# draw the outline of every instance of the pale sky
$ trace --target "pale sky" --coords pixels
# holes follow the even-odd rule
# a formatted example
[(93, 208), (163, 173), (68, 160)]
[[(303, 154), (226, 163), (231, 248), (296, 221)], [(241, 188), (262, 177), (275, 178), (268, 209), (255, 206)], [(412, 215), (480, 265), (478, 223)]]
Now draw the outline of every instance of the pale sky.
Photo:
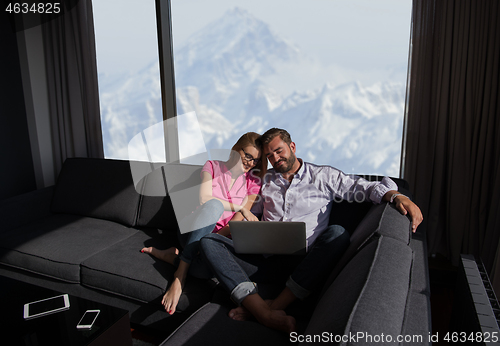
[[(221, 16), (227, 10), (236, 6), (245, 9), (258, 18), (269, 24), (273, 30), (281, 36), (292, 41), (310, 55), (326, 64), (334, 63), (347, 68), (366, 66), (368, 58), (371, 68), (390, 66), (396, 64), (405, 64), (407, 60), (411, 15), (411, 0), (262, 0), (172, 0), (172, 10), (175, 46), (181, 46), (190, 35)], [(132, 66), (143, 66), (154, 60), (157, 53), (156, 21), (154, 0), (92, 0), (93, 6), (98, 56), (98, 67), (100, 72), (119, 73), (130, 70)]]

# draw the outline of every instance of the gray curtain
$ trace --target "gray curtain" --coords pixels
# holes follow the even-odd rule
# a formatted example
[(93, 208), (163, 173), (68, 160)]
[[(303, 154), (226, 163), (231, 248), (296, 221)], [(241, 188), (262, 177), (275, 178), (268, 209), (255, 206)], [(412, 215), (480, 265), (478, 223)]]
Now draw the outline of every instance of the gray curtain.
[(42, 25), (44, 42), (48, 88), (55, 173), (59, 172), (65, 159), (71, 157), (85, 157), (104, 158), (100, 116), (95, 43), (92, 4), (90, 0), (81, 0), (63, 15)]
[(493, 278), (500, 283), (500, 262), (495, 259), (499, 257), (500, 219), (500, 93), (499, 82), (500, 50), (500, 2), (496, 0), (413, 0), (413, 15), (411, 66), (409, 82), (405, 142), (404, 177), (409, 181), (416, 201), (423, 210), (430, 254), (443, 254), (458, 266), (460, 253), (470, 253), (482, 259)]

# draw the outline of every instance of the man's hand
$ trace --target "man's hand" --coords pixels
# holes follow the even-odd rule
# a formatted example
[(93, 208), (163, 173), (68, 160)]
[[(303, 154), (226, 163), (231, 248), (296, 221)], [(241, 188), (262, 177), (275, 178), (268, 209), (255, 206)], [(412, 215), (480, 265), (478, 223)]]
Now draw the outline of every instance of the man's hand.
[(419, 207), (414, 203), (407, 197), (403, 195), (395, 196), (394, 202), (397, 210), (398, 210), (404, 215), (409, 215), (411, 222), (412, 232), (415, 233), (418, 226), (423, 220), (423, 216)]
[[(391, 202), (391, 197), (393, 197), (393, 202), (395, 203), (396, 209), (404, 215), (409, 215), (411, 222), (412, 232), (415, 233), (417, 228), (423, 220), (423, 216), (419, 207), (407, 197), (405, 195), (401, 194), (397, 191), (391, 190), (385, 194), (383, 199), (387, 202)], [(397, 195), (394, 198), (393, 195)]]

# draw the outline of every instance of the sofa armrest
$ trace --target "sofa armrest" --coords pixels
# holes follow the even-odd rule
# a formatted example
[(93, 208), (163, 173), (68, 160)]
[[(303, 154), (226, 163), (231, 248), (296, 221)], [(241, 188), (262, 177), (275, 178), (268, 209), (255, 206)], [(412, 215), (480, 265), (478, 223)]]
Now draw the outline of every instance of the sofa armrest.
[(10, 230), (35, 221), (51, 214), (51, 204), (54, 191), (54, 186), (44, 188), (23, 194), (0, 201), (0, 218), (2, 222), (1, 232), (3, 233)]

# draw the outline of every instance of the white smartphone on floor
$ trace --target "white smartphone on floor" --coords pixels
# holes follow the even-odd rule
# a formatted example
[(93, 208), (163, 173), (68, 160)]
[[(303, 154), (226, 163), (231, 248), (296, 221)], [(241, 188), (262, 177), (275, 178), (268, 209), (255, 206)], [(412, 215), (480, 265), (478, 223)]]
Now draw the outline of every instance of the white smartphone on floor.
[(91, 329), (100, 312), (100, 310), (87, 310), (82, 317), (77, 325), (77, 329)]
[(24, 319), (28, 320), (34, 318), (43, 316), (66, 310), (70, 308), (70, 304), (68, 294), (65, 294), (57, 296), (37, 301), (28, 303), (24, 305)]

